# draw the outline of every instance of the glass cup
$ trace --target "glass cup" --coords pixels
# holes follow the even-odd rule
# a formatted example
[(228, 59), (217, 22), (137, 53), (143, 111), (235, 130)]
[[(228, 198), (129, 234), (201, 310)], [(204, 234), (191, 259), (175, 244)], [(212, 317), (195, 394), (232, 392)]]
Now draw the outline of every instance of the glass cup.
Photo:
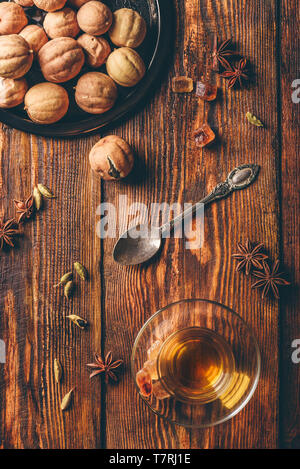
[(131, 370), (139, 394), (153, 412), (171, 422), (191, 428), (198, 428), (212, 426), (226, 421), (238, 413), (250, 400), (256, 388), (260, 376), (261, 358), (257, 342), (251, 330), (240, 316), (224, 305), (204, 299), (178, 301), (156, 312), (145, 324), (140, 331), (134, 344), (131, 361)]

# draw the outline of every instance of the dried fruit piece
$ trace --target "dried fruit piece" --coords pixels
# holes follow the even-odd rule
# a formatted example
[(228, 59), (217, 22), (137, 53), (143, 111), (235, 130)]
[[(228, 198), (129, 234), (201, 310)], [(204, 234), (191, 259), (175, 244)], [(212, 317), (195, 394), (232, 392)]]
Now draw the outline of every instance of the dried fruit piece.
[(88, 272), (84, 265), (78, 262), (74, 262), (74, 267), (79, 276), (80, 276), (82, 280), (87, 280), (88, 278)]
[(60, 361), (56, 358), (54, 360), (54, 374), (56, 382), (57, 383), (59, 383), (61, 380), (63, 371), (62, 368)]
[(0, 108), (11, 108), (17, 106), (23, 102), (26, 93), (28, 88), (27, 82), (25, 78), (16, 79), (10, 78), (0, 78)]
[(77, 14), (77, 18), (80, 29), (87, 33), (97, 36), (104, 34), (108, 31), (112, 23), (113, 18), (112, 13), (108, 6), (103, 3), (99, 1), (92, 0), (82, 6), (79, 10)]
[(0, 76), (4, 78), (13, 78), (15, 79), (23, 77), (27, 73), (31, 67), (33, 60), (33, 51), (31, 50), (29, 45), (24, 38), (19, 35), (15, 34), (0, 36)]
[(55, 198), (54, 194), (52, 192), (48, 187), (43, 184), (39, 183), (38, 186), (38, 188), (41, 194), (45, 197), (50, 199)]
[(188, 77), (184, 76), (180, 76), (176, 77), (173, 77), (172, 82), (172, 91), (176, 93), (185, 93), (192, 92), (194, 88), (194, 84), (192, 79)]
[(130, 48), (126, 47), (122, 47), (115, 50), (110, 54), (107, 60), (106, 65), (107, 71), (111, 78), (117, 83), (121, 86), (126, 87), (133, 87), (144, 77), (146, 69), (143, 61), (139, 54), (134, 50)]
[(70, 407), (72, 400), (74, 389), (73, 387), (63, 398), (61, 404), (61, 410), (64, 411), (68, 409)]
[(200, 127), (194, 131), (193, 135), (195, 140), (196, 145), (200, 148), (201, 148), (209, 144), (215, 140), (215, 134), (207, 123), (205, 123)]
[(102, 37), (96, 37), (86, 33), (78, 37), (77, 41), (84, 51), (86, 56), (86, 61), (92, 68), (97, 68), (104, 64), (111, 51), (110, 45), (106, 39)]
[(13, 2), (0, 2), (0, 35), (4, 35), (17, 34), (27, 25), (28, 21), (23, 8), (19, 5)]
[(75, 325), (79, 327), (79, 328), (84, 330), (88, 325), (88, 322), (82, 318), (76, 315), (70, 315), (66, 317), (71, 320)]
[(23, 7), (30, 7), (34, 5), (34, 4), (33, 0), (15, 0), (13, 1)]
[(27, 41), (35, 56), (36, 56), (42, 46), (48, 42), (48, 38), (43, 28), (37, 25), (32, 24), (27, 26), (20, 32), (20, 36), (21, 36)]
[(133, 168), (134, 160), (133, 152), (130, 146), (126, 141), (119, 137), (114, 135), (110, 135), (99, 140), (92, 148), (89, 155), (89, 159), (92, 170), (101, 176), (104, 180), (117, 180), (126, 177)]
[(58, 284), (54, 285), (54, 287), (57, 287), (61, 285), (66, 285), (67, 282), (71, 281), (73, 277), (73, 273), (72, 272), (68, 272), (64, 274), (61, 278)]
[(78, 25), (76, 13), (70, 8), (67, 7), (61, 10), (47, 13), (43, 22), (43, 26), (47, 34), (51, 39), (61, 37), (75, 37), (79, 34), (80, 30)]
[(71, 299), (70, 298), (72, 295), (74, 288), (74, 284), (72, 280), (69, 280), (65, 285), (64, 290), (64, 294), (67, 299)]
[(118, 10), (113, 13), (113, 22), (111, 27), (109, 31), (109, 36), (112, 42), (119, 47), (125, 46), (132, 48), (137, 48), (143, 42), (146, 35), (147, 29), (146, 22), (137, 11), (127, 8), (123, 8)]
[(151, 377), (149, 373), (143, 369), (136, 374), (136, 381), (139, 388), (141, 394), (145, 397), (149, 397), (152, 393), (153, 390), (152, 381)]
[(208, 82), (197, 81), (196, 86), (196, 95), (202, 99), (206, 101), (212, 101), (216, 99), (217, 95), (217, 86), (212, 84)]
[(72, 79), (79, 73), (84, 63), (84, 54), (82, 49), (75, 39), (68, 37), (58, 37), (47, 42), (40, 50), (38, 54), (38, 58), (41, 69), (45, 79), (48, 81), (55, 83), (62, 83)]
[(66, 3), (66, 0), (34, 0), (34, 4), (40, 9), (49, 12), (55, 11), (60, 9), (63, 8)]
[(251, 124), (259, 127), (263, 127), (263, 123), (255, 116), (249, 112), (247, 112), (246, 115), (246, 117)]
[[(64, 117), (68, 110), (69, 104), (68, 92), (62, 86), (52, 83), (44, 82), (36, 85), (29, 89), (25, 96), (25, 110), (32, 121), (43, 125), (54, 123), (58, 121)], [(44, 194), (40, 189), (41, 193)]]
[(42, 197), (41, 193), (38, 188), (38, 187), (35, 186), (33, 190), (33, 196), (36, 210), (39, 211), (42, 205)]
[(108, 75), (98, 72), (90, 72), (81, 76), (76, 85), (75, 98), (77, 105), (86, 112), (93, 114), (101, 114), (107, 111), (113, 107), (117, 99), (118, 91), (114, 82)]

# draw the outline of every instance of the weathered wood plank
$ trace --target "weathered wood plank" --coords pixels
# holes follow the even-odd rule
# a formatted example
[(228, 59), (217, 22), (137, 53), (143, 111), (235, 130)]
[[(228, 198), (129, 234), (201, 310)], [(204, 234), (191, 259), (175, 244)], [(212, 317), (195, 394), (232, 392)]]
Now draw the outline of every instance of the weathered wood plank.
[[(2, 252), (0, 269), (1, 287), (1, 336), (7, 343), (8, 358), (6, 366), (1, 365), (1, 427), (0, 446), (4, 448), (85, 448), (100, 446), (101, 395), (99, 383), (89, 383), (86, 365), (101, 342), (101, 306), (99, 260), (101, 256), (100, 240), (95, 236), (95, 204), (101, 194), (100, 183), (91, 179), (87, 155), (94, 138), (68, 141), (46, 140), (3, 127), (1, 131), (1, 213), (6, 219), (14, 215), (13, 198), (22, 199), (29, 195), (34, 185), (40, 182), (47, 184), (55, 193), (56, 199), (45, 201), (43, 210), (24, 226), (24, 235), (20, 239), (18, 248), (13, 251)], [(61, 289), (53, 289), (54, 285), (63, 273), (69, 270), (76, 259), (82, 261), (91, 273), (91, 280), (85, 284), (77, 279), (78, 286), (73, 299), (67, 302)], [(87, 333), (75, 328), (65, 316), (72, 313), (85, 317), (91, 323)], [(60, 410), (60, 400), (72, 386), (76, 386), (74, 404), (70, 410), (63, 414)], [(61, 387), (54, 384), (53, 363), (55, 356), (63, 363), (64, 375)]]
[(300, 63), (299, 44), (299, 26), (300, 22), (299, 11), (299, 1), (282, 1), (280, 36), (281, 46), (279, 50), (280, 65), (282, 138), (281, 145), (282, 156), (281, 163), (281, 186), (282, 192), (281, 207), (282, 255), (285, 267), (290, 275), (293, 285), (282, 299), (281, 308), (281, 364), (280, 375), (281, 385), (280, 404), (281, 426), (281, 446), (291, 448), (300, 448), (300, 402), (299, 398), (300, 382), (300, 365), (292, 362), (291, 356), (294, 350), (291, 343), (296, 339), (300, 339), (299, 294), (300, 269), (299, 222), (299, 213), (300, 209), (299, 196), (300, 181), (299, 176), (299, 162), (298, 158), (300, 142), (299, 136), (300, 114), (300, 104), (292, 101), (292, 93), (297, 91), (291, 84), (298, 78), (297, 88), (299, 89), (299, 67)]
[[(241, 163), (252, 162), (260, 164), (262, 168), (258, 181), (247, 190), (233, 194), (230, 199), (218, 203), (206, 210), (206, 232), (204, 245), (200, 253), (185, 253), (186, 296), (207, 297), (227, 304), (239, 313), (253, 327), (262, 350), (263, 368), (262, 377), (254, 398), (240, 414), (227, 424), (206, 431), (193, 432), (191, 446), (205, 448), (239, 448), (276, 447), (278, 428), (276, 422), (278, 391), (276, 384), (278, 372), (277, 331), (278, 305), (274, 302), (261, 300), (260, 293), (250, 291), (251, 280), (235, 273), (231, 256), (238, 241), (245, 241), (248, 236), (254, 242), (264, 241), (268, 250), (273, 254), (278, 251), (277, 227), (278, 219), (278, 197), (276, 185), (276, 152), (272, 146), (272, 139), (277, 129), (276, 89), (271, 89), (266, 83), (277, 80), (275, 59), (270, 59), (275, 48), (276, 12), (273, 2), (199, 2), (198, 17), (200, 33), (205, 37), (216, 30), (220, 39), (232, 38), (241, 54), (247, 57), (255, 72), (255, 81), (246, 89), (240, 90), (236, 89), (228, 90), (224, 83), (220, 81), (222, 99), (204, 109), (194, 104), (191, 114), (196, 116), (189, 121), (187, 134), (191, 134), (196, 122), (203, 121), (207, 114), (210, 125), (218, 130), (219, 140), (216, 146), (198, 153), (190, 143), (186, 153), (188, 161), (185, 178), (190, 187), (197, 187), (199, 196), (209, 190), (233, 168)], [(245, 115), (248, 109), (266, 121), (267, 128), (261, 132), (247, 123)], [(188, 24), (192, 24), (196, 14), (192, 2), (186, 2)], [(264, 107), (265, 98), (274, 111), (271, 115)], [(202, 181), (202, 187), (197, 186), (198, 181)]]
[[(167, 240), (161, 257), (145, 266), (123, 269), (113, 263), (111, 256), (114, 240), (105, 240), (104, 246), (106, 325), (106, 348), (115, 348), (126, 361), (126, 373), (117, 388), (110, 388), (106, 403), (107, 415), (107, 447), (112, 448), (188, 448), (190, 443), (189, 432), (178, 427), (173, 428), (150, 413), (148, 408), (140, 401), (135, 391), (129, 368), (129, 359), (134, 340), (143, 323), (159, 308), (184, 296), (184, 287), (182, 276), (183, 261), (179, 245), (172, 240)], [(118, 135), (122, 136), (132, 144), (142, 162), (141, 167), (145, 167), (144, 175), (140, 176), (141, 181), (139, 185), (131, 184), (116, 187), (105, 183), (104, 191), (105, 201), (115, 201), (119, 194), (127, 194), (129, 203), (138, 202), (146, 203), (149, 209), (151, 202), (182, 202), (182, 193), (184, 188), (182, 144), (177, 140), (183, 128), (183, 121), (175, 117), (185, 110), (173, 108), (172, 103), (175, 99), (170, 90), (170, 77), (163, 84), (160, 90), (145, 109), (118, 130)], [(178, 22), (176, 47), (180, 44), (182, 22)], [(180, 1), (178, 14), (184, 17), (184, 7)], [(178, 68), (182, 59), (181, 55), (177, 53), (176, 62)], [(119, 405), (121, 398), (124, 405)]]

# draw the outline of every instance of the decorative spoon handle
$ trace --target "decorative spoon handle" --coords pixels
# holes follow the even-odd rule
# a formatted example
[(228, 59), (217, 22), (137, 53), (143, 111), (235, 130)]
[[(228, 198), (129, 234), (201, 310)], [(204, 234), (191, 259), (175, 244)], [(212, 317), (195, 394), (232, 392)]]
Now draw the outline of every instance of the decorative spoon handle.
[(236, 168), (230, 172), (227, 178), (224, 182), (218, 184), (209, 194), (196, 204), (189, 208), (169, 222), (168, 222), (160, 227), (160, 232), (162, 236), (165, 231), (175, 228), (173, 227), (182, 222), (186, 217), (191, 216), (199, 209), (199, 205), (202, 204), (206, 205), (216, 200), (226, 197), (234, 191), (244, 189), (254, 182), (258, 174), (260, 167), (254, 164), (245, 164)]

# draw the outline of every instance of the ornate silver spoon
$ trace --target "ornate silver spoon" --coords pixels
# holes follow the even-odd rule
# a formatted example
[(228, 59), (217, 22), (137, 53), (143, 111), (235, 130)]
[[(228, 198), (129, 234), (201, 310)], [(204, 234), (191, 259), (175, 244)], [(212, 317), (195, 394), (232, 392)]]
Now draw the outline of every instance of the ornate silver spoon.
[(258, 165), (252, 164), (245, 164), (236, 168), (230, 172), (225, 182), (220, 183), (204, 198), (201, 201), (179, 215), (169, 222), (161, 226), (154, 230), (147, 225), (140, 225), (131, 228), (122, 235), (115, 245), (113, 252), (113, 257), (116, 262), (122, 265), (135, 265), (143, 263), (149, 260), (157, 253), (161, 246), (164, 232), (174, 228), (177, 224), (181, 223), (185, 217), (190, 216), (195, 213), (200, 204), (208, 204), (216, 200), (226, 197), (234, 191), (243, 189), (249, 186), (255, 179), (260, 169)]

